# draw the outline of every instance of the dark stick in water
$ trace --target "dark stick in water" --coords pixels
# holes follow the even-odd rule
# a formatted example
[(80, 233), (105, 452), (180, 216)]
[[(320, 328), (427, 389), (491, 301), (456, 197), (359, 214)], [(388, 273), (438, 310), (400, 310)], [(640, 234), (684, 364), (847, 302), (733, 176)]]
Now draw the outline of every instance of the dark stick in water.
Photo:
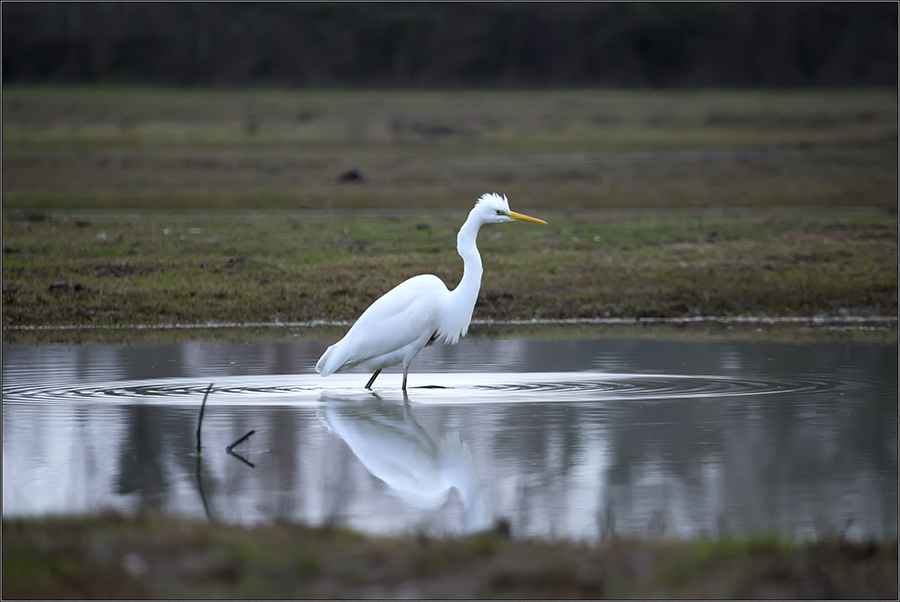
[(240, 438), (226, 448), (226, 452), (231, 452), (233, 448), (248, 438), (255, 433), (255, 429), (252, 429)]
[(254, 464), (229, 448), (225, 451), (231, 456), (239, 460), (250, 467), (255, 469), (255, 464)]
[(210, 383), (206, 390), (201, 406), (199, 414), (197, 429), (196, 433), (197, 443), (197, 447), (196, 447), (198, 454), (201, 452), (201, 431), (203, 416), (204, 416), (205, 406), (208, 396), (213, 386), (213, 383)]

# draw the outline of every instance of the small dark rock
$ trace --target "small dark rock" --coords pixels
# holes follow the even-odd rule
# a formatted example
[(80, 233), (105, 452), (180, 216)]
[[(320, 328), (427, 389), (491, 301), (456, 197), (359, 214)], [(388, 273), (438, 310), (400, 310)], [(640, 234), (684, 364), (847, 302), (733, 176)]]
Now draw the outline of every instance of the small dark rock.
[(354, 182), (358, 183), (362, 183), (364, 179), (362, 175), (358, 169), (349, 169), (344, 172), (339, 176), (338, 181), (340, 183), (350, 183)]
[(65, 280), (60, 280), (48, 286), (48, 292), (59, 293), (68, 293), (73, 292), (77, 293), (84, 292), (95, 294), (100, 292), (96, 289), (86, 287), (79, 283), (70, 286)]

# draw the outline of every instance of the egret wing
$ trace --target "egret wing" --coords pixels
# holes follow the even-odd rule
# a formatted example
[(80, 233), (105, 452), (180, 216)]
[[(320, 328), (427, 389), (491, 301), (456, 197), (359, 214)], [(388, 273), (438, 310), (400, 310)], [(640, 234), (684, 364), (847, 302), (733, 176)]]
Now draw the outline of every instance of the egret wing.
[(423, 346), (435, 331), (440, 309), (439, 305), (441, 297), (448, 292), (445, 285), (435, 275), (421, 275), (405, 281), (375, 301), (360, 317), (343, 339), (329, 349), (328, 354), (334, 349), (335, 357), (326, 361), (335, 371), (343, 367), (348, 367), (401, 350), (421, 340)]

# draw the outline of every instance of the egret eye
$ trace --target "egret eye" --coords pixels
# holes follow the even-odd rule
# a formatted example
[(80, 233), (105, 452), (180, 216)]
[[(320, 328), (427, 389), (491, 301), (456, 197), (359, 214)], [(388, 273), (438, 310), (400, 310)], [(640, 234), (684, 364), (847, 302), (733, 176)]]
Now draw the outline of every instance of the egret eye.
[(504, 215), (504, 211), (500, 210), (496, 210), (496, 214), (499, 215)]

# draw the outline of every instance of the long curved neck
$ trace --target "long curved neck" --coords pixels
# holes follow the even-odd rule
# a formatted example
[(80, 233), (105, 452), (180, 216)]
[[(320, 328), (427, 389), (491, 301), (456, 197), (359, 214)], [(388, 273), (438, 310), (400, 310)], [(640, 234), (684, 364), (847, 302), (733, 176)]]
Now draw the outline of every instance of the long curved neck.
[(470, 302), (473, 309), (480, 289), (483, 270), (481, 258), (476, 245), (476, 238), (481, 224), (470, 215), (459, 231), (457, 239), (457, 250), (464, 263), (464, 270), (462, 279), (453, 292), (454, 296), (460, 297)]
[(480, 224), (480, 220), (475, 218), (471, 212), (468, 218), (459, 231), (457, 239), (457, 249), (464, 262), (464, 271), (463, 276), (456, 288), (449, 293), (442, 305), (437, 333), (446, 343), (456, 344), (460, 336), (464, 336), (467, 332), (478, 296), (483, 271), (481, 259), (476, 246), (476, 239)]

